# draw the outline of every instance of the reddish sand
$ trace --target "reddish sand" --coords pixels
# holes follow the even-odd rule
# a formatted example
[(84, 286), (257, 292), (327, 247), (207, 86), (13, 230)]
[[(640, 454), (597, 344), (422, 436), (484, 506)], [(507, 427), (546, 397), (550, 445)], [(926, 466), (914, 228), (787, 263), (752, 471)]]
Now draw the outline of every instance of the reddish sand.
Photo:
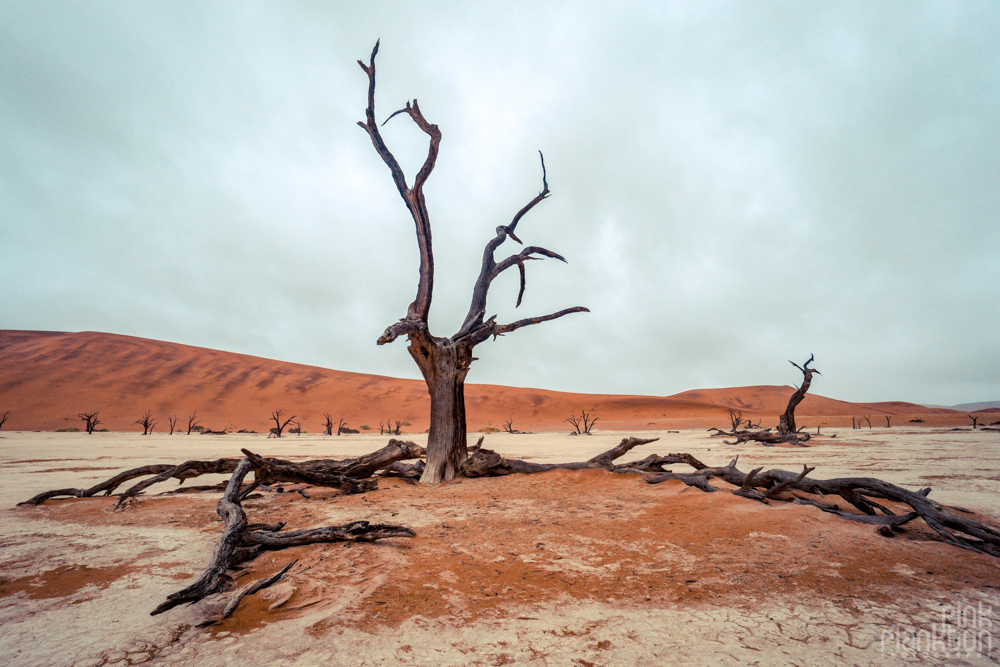
[[(377, 431), (380, 422), (389, 419), (409, 422), (402, 432), (424, 432), (428, 426), (429, 405), (424, 384), (420, 381), (338, 371), (159, 341), (95, 332), (69, 333), (0, 330), (0, 410), (11, 411), (5, 430), (51, 430), (82, 426), (77, 413), (98, 410), (103, 427), (114, 431), (139, 429), (134, 422), (148, 409), (158, 420), (157, 431), (166, 430), (169, 415), (177, 416), (182, 426), (195, 409), (203, 426), (214, 429), (266, 431), (272, 424), (267, 418), (274, 408), (284, 409), (285, 416), (296, 415), (304, 431), (321, 432), (324, 412), (346, 419), (351, 428), (366, 425)], [(667, 397), (580, 394), (488, 385), (466, 385), (468, 429), (502, 428), (504, 420), (513, 418), (514, 428), (524, 431), (556, 431), (569, 429), (564, 418), (583, 409), (600, 417), (598, 428), (622, 430), (728, 426), (728, 408), (740, 409), (745, 416), (773, 426), (794, 389), (790, 387), (763, 386), (694, 390)], [(800, 425), (851, 426), (851, 416), (869, 415), (874, 426), (885, 426), (885, 415), (891, 415), (894, 427), (919, 416), (928, 425), (968, 425), (965, 413), (900, 402), (856, 404), (809, 394), (797, 410)]]

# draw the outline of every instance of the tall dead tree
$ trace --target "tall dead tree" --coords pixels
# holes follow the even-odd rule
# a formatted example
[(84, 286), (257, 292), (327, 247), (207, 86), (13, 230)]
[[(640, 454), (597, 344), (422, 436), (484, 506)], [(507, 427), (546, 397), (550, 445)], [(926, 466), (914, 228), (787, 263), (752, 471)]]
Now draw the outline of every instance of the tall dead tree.
[(170, 432), (169, 434), (172, 435), (176, 429), (177, 422), (178, 420), (177, 416), (169, 416), (168, 420)]
[(4, 413), (0, 418), (0, 428), (2, 428), (9, 416), (9, 410), (8, 410), (4, 412)]
[(282, 437), (282, 433), (291, 421), (295, 419), (295, 415), (291, 416), (283, 422), (281, 420), (281, 415), (283, 411), (275, 409), (270, 418), (274, 420), (276, 425), (270, 429), (270, 434), (278, 438)]
[(324, 413), (324, 431), (326, 435), (333, 435), (333, 421), (332, 416), (328, 413)]
[(85, 422), (85, 427), (86, 433), (91, 434), (95, 431), (96, 427), (101, 423), (98, 417), (99, 412), (85, 413), (79, 413), (78, 416), (81, 420)]
[(134, 422), (135, 424), (140, 425), (144, 428), (143, 435), (147, 435), (152, 432), (153, 427), (158, 423), (154, 421), (150, 411), (148, 409), (142, 416), (142, 417)]
[(525, 262), (548, 257), (566, 261), (561, 255), (541, 247), (530, 246), (497, 262), (493, 254), (508, 237), (521, 244), (514, 232), (522, 217), (550, 194), (542, 156), (542, 190), (515, 215), (509, 225), (496, 227), (496, 236), (486, 244), (479, 276), (474, 286), (470, 307), (462, 325), (452, 337), (438, 337), (431, 334), (428, 324), (434, 281), (434, 265), (431, 228), (423, 188), (435, 165), (442, 135), (438, 127), (425, 119), (415, 99), (388, 117), (385, 122), (399, 114), (406, 114), (429, 139), (427, 155), (411, 186), (407, 182), (401, 167), (384, 142), (375, 116), (376, 58), (379, 48), (377, 41), (367, 65), (362, 61), (357, 62), (368, 77), (368, 94), (365, 121), (358, 123), (368, 134), (377, 153), (388, 167), (397, 189), (414, 221), (420, 258), (418, 286), (415, 299), (409, 306), (405, 317), (387, 328), (377, 342), (380, 346), (395, 341), (399, 336), (406, 335), (409, 343), (408, 350), (418, 366), (426, 382), (431, 402), (426, 465), (420, 481), (427, 484), (435, 484), (453, 477), (459, 472), (468, 454), (464, 384), (470, 365), (474, 361), (473, 350), (479, 343), (526, 326), (556, 319), (575, 312), (588, 312), (586, 308), (574, 307), (546, 315), (499, 324), (495, 314), (487, 318), (487, 293), (493, 281), (503, 272), (516, 266), (520, 275), (520, 287), (516, 306), (520, 305), (525, 290)]
[(973, 429), (977, 428), (978, 426), (978, 416), (970, 414), (966, 415), (972, 420), (972, 425)]
[(821, 374), (818, 370), (809, 368), (809, 364), (815, 360), (812, 354), (802, 367), (792, 361), (788, 361), (803, 373), (803, 381), (801, 385), (797, 390), (790, 398), (786, 410), (779, 420), (778, 434), (786, 437), (790, 435), (794, 436), (797, 430), (794, 413), (795, 409), (803, 400), (811, 384), (813, 374)]

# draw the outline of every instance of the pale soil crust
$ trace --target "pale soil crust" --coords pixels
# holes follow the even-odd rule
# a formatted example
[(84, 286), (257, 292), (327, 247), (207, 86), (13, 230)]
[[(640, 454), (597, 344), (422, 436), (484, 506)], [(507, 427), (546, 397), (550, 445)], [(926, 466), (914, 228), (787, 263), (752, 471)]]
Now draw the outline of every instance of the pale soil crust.
[[(112, 512), (113, 498), (76, 499), (0, 511), (0, 657), (9, 665), (228, 664), (239, 658), (247, 664), (440, 665), (795, 664), (993, 664), (1000, 651), (1000, 560), (942, 544), (918, 521), (893, 540), (812, 507), (778, 503), (767, 506), (729, 493), (727, 484), (714, 480), (721, 492), (707, 494), (675, 482), (647, 486), (637, 476), (587, 470), (467, 480), (431, 488), (382, 479), (376, 492), (353, 497), (310, 488), (309, 495), (268, 493), (243, 503), (252, 522), (288, 521), (289, 528), (306, 528), (361, 519), (410, 526), (418, 537), (379, 543), (299, 547), (258, 557), (239, 583), (269, 575), (297, 557), (299, 563), (276, 585), (243, 601), (232, 617), (204, 631), (192, 627), (226, 603), (222, 598), (150, 618), (147, 612), (201, 573), (222, 527), (214, 511), (217, 494), (141, 498), (126, 511)], [(958, 606), (990, 609), (991, 641), (956, 654), (947, 647), (914, 652), (896, 640), (941, 624), (943, 610)]]

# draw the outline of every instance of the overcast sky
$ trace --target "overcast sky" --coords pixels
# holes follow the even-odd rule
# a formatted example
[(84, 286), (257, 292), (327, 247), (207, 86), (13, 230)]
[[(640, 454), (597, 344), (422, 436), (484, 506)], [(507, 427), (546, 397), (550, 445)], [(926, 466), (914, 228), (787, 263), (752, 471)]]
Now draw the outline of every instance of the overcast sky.
[[(383, 329), (402, 316), (415, 293), (418, 259), (412, 221), (359, 121), (364, 117), (367, 79), (357, 64), (380, 38), (376, 116), (381, 120), (413, 97), (443, 133), (439, 162), (426, 187), (437, 261), (431, 332), (451, 336), (464, 318), (484, 245), (542, 186), (537, 150), (544, 151), (552, 195), (519, 224), (520, 239), (564, 254), (569, 264), (548, 260), (529, 264), (525, 300), (516, 311), (517, 273), (495, 283), (488, 307), (503, 322), (583, 304), (591, 310), (481, 344), (468, 381), (586, 392), (668, 395), (692, 388), (796, 383), (802, 376), (787, 363), (816, 354), (814, 392), (846, 400), (904, 400), (941, 404), (1000, 399), (1000, 4), (993, 2), (645, 2), (641, 3), (525, 2), (3, 2), (0, 8), (0, 328), (129, 334), (345, 370), (419, 378), (404, 342), (375, 346)], [(426, 153), (425, 136), (403, 115), (384, 127), (384, 136), (411, 179)]]

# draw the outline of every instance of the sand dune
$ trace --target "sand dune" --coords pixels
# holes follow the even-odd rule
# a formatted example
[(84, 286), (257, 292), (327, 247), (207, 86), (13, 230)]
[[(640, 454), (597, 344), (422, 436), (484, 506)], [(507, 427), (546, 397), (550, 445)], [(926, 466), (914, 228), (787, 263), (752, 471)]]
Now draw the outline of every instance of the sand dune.
[[(410, 422), (403, 432), (423, 432), (428, 426), (429, 402), (422, 381), (339, 371), (184, 345), (112, 334), (90, 332), (70, 333), (0, 330), (0, 409), (12, 412), (5, 430), (49, 430), (81, 426), (78, 412), (99, 410), (103, 427), (116, 431), (137, 429), (135, 422), (144, 411), (151, 410), (158, 420), (157, 432), (166, 429), (168, 416), (177, 415), (183, 425), (195, 409), (204, 427), (266, 431), (271, 425), (267, 418), (275, 407), (297, 416), (306, 432), (321, 432), (324, 411), (347, 420), (354, 429), (364, 425), (377, 432), (380, 421), (390, 419)], [(599, 416), (598, 429), (703, 428), (728, 425), (727, 410), (740, 409), (746, 416), (773, 426), (793, 391), (792, 387), (761, 386), (694, 390), (667, 397), (580, 394), (490, 385), (467, 385), (466, 392), (469, 431), (489, 427), (500, 428), (505, 419), (513, 419), (515, 428), (524, 431), (555, 431), (570, 428), (562, 420), (583, 408)], [(810, 394), (799, 407), (800, 425), (849, 426), (851, 415), (894, 415), (894, 425), (918, 415), (929, 424), (965, 424), (968, 420), (963, 413), (899, 402), (856, 404)], [(873, 425), (884, 425), (884, 419), (873, 419)]]

